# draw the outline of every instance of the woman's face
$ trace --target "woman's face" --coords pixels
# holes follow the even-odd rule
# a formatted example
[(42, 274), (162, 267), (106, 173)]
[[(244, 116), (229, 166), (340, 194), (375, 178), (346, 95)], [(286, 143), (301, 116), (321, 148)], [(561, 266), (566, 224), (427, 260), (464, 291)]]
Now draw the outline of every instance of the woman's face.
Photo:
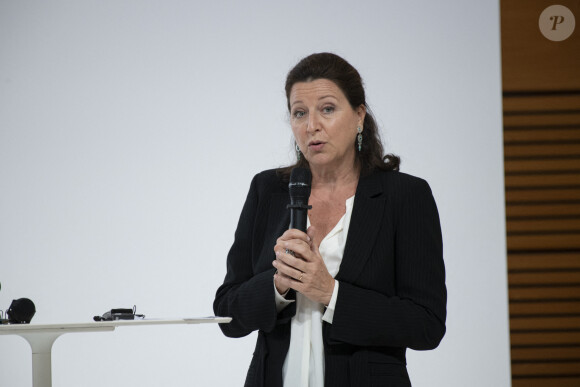
[(299, 148), (312, 168), (328, 168), (353, 167), (355, 158), (355, 142), (357, 134), (357, 126), (362, 128), (366, 111), (363, 105), (353, 109), (344, 94), (334, 82), (326, 79), (318, 79), (310, 82), (300, 82), (293, 85), (290, 94), (290, 118), (292, 130)]

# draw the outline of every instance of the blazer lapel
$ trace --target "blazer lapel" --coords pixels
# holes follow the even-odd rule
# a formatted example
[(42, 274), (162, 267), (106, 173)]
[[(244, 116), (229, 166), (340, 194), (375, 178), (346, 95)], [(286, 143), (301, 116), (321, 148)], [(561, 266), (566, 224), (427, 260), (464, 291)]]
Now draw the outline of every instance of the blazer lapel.
[(374, 174), (372, 175), (360, 178), (356, 193), (347, 239), (343, 256), (339, 271), (336, 276), (336, 280), (354, 281), (359, 275), (370, 255), (378, 233), (384, 212), (384, 208), (386, 199), (380, 180), (380, 174)]
[[(265, 264), (268, 269), (272, 269), (271, 263), (275, 258), (274, 247), (278, 238), (287, 230), (290, 222), (290, 215), (289, 211), (286, 207), (289, 202), (289, 196), (287, 192), (271, 193), (268, 213), (268, 219), (263, 219), (265, 229), (263, 232), (265, 239), (262, 244), (260, 255), (260, 257), (265, 257), (262, 264)], [(262, 271), (262, 266), (257, 271)]]
[(271, 196), (270, 208), (268, 213), (271, 218), (270, 225), (277, 225), (279, 233), (276, 238), (280, 236), (288, 229), (290, 222), (290, 210), (286, 208), (290, 202), (289, 195), (286, 191), (281, 193), (273, 193)]

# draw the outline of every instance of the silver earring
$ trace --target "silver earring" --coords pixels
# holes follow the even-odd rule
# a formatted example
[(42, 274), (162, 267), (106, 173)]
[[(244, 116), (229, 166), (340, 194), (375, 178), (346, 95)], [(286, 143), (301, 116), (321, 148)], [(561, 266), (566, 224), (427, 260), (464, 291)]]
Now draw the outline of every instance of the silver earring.
[(362, 129), (359, 125), (359, 127), (357, 127), (358, 136), (357, 134), (358, 149), (359, 153), (361, 150), (363, 137), (362, 134)]
[(298, 162), (299, 161), (300, 161), (301, 156), (301, 152), (299, 147), (297, 143), (295, 141), (295, 149)]

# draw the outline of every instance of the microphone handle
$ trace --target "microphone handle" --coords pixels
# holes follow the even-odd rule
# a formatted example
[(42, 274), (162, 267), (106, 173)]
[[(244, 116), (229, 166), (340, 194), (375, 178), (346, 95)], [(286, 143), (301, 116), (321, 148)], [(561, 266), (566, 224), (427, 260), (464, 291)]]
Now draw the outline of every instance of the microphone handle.
[(291, 208), (290, 215), (290, 229), (297, 229), (306, 232), (307, 224), (307, 208)]
[[(313, 208), (306, 204), (301, 203), (297, 204), (287, 205), (290, 210), (290, 224), (289, 229), (297, 229), (301, 231), (306, 232), (307, 226), (307, 213), (308, 209)], [(292, 250), (286, 249), (286, 253), (291, 254), (292, 256), (296, 256)]]

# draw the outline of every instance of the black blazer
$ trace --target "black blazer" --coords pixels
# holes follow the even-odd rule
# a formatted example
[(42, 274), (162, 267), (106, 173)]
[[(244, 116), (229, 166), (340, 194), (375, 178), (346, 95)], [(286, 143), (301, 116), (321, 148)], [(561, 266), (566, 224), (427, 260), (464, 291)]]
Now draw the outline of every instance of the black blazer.
[[(323, 321), (323, 340), (325, 348), (325, 385), (329, 387), (410, 386), (405, 357), (406, 348), (425, 350), (437, 347), (445, 332), (446, 304), (445, 276), (439, 216), (430, 188), (424, 180), (398, 172), (379, 172), (359, 178), (348, 236), (340, 269), (336, 277), (340, 284), (332, 325)], [(245, 386), (282, 387), (282, 366), (289, 348), (290, 321), (296, 311), (295, 302), (278, 313), (275, 305), (272, 262), (275, 258), (273, 248), (278, 237), (289, 227), (289, 211), (285, 208), (289, 201), (287, 185), (280, 180), (273, 169), (254, 176), (240, 217), (233, 244), (227, 257), (227, 272), (224, 282), (217, 291), (214, 306), (215, 315), (233, 317), (232, 323), (219, 325), (226, 337), (242, 337), (258, 329), (256, 348), (248, 372)]]

